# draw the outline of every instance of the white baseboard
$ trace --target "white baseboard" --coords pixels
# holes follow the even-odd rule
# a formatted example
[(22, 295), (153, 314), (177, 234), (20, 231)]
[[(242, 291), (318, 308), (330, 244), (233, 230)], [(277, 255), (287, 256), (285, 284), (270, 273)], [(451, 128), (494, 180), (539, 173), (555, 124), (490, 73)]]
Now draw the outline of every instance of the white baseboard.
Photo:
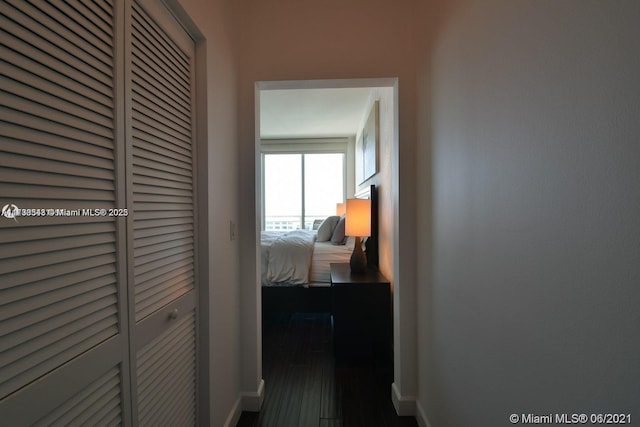
[(417, 400), (416, 403), (416, 419), (420, 427), (431, 427), (431, 425), (421, 404), (419, 400)]
[(264, 398), (264, 390), (265, 384), (262, 378), (256, 392), (248, 392), (242, 393), (241, 399), (242, 399), (241, 405), (242, 411), (259, 412), (261, 408)]
[(242, 398), (238, 397), (233, 406), (224, 424), (224, 427), (235, 427), (238, 423), (241, 416), (242, 411), (241, 406), (241, 399)]
[(402, 396), (395, 383), (395, 381), (392, 385), (392, 401), (398, 415), (401, 416), (416, 416), (416, 396)]

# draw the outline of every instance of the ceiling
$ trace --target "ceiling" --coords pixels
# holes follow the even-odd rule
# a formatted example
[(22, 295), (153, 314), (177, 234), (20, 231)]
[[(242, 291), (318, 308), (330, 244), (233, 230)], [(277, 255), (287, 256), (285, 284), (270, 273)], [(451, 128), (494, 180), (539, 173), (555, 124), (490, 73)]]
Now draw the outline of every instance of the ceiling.
[(362, 121), (366, 106), (373, 88), (336, 88), (334, 89), (305, 89), (261, 90), (260, 95), (260, 134), (262, 139), (312, 138), (321, 137), (355, 136)]

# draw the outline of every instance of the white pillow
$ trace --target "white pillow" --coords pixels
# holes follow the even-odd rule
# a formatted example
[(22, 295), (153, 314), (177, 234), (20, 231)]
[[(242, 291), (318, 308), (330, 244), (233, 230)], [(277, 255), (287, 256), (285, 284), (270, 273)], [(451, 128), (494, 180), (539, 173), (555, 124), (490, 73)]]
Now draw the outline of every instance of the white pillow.
[(345, 230), (345, 226), (346, 216), (341, 216), (333, 232), (331, 239), (332, 244), (337, 245), (344, 245), (346, 242)]
[(321, 242), (330, 240), (333, 234), (333, 232), (340, 219), (340, 216), (329, 216), (321, 223), (317, 231), (317, 241)]

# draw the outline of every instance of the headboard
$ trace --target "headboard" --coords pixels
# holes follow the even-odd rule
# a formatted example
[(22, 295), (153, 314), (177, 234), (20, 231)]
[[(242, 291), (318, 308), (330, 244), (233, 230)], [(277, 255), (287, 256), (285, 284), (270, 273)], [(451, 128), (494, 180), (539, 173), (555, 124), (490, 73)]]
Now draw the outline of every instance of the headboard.
[(376, 185), (370, 185), (355, 193), (355, 197), (362, 199), (371, 199), (371, 235), (366, 240), (365, 244), (367, 259), (367, 266), (372, 269), (378, 270), (379, 263), (378, 262), (378, 226), (379, 222), (378, 211), (378, 195)]

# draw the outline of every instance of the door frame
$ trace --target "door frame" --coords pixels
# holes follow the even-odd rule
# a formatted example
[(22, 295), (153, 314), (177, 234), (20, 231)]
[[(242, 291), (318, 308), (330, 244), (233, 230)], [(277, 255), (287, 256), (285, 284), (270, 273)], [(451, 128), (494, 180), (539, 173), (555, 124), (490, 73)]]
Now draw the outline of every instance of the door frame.
[[(388, 78), (364, 78), (301, 80), (257, 81), (254, 85), (254, 150), (255, 178), (254, 183), (255, 207), (254, 227), (255, 233), (255, 259), (256, 273), (254, 282), (255, 286), (250, 291), (255, 294), (256, 309), (246, 313), (246, 320), (248, 324), (256, 325), (255, 334), (251, 330), (245, 338), (245, 361), (249, 367), (248, 371), (256, 374), (256, 378), (244, 378), (251, 383), (257, 385), (257, 389), (243, 393), (243, 410), (259, 411), (264, 397), (264, 381), (262, 377), (262, 315), (260, 245), (260, 234), (262, 214), (262, 172), (260, 126), (260, 92), (268, 90), (303, 89), (374, 88), (391, 88), (393, 92), (393, 128), (391, 185), (393, 197), (393, 237), (392, 241), (393, 263), (393, 272), (392, 283), (399, 283), (399, 202), (399, 89), (397, 76)], [(400, 325), (399, 310), (393, 309), (394, 332)], [(399, 347), (394, 339), (393, 351), (396, 364), (401, 360), (399, 353)], [(394, 308), (399, 303), (394, 299)]]

